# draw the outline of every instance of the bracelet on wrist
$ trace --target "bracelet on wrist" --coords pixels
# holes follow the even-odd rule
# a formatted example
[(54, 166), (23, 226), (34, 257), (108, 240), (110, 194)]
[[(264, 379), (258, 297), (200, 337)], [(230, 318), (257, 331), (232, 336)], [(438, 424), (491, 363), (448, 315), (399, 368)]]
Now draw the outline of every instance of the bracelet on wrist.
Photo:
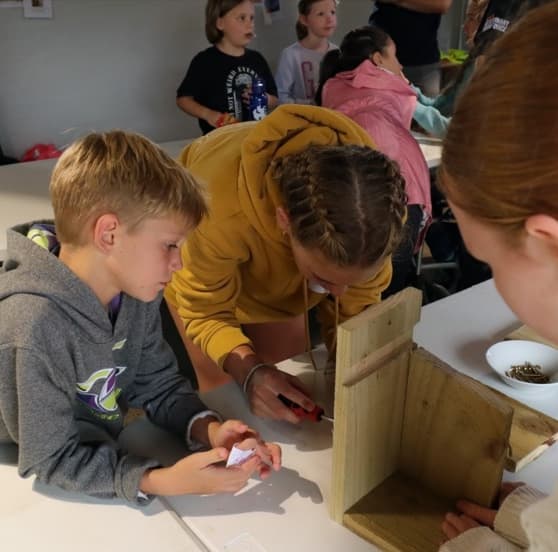
[(272, 367), (273, 365), (263, 362), (261, 363), (255, 364), (249, 371), (245, 377), (243, 382), (241, 386), (244, 393), (245, 394), (247, 394), (248, 386), (252, 377), (258, 369), (268, 366), (268, 367)]

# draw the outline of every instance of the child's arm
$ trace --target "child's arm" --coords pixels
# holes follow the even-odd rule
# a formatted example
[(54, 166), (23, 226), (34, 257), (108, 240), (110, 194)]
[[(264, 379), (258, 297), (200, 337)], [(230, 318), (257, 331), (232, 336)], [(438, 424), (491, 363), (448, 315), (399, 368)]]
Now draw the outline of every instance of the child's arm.
[(292, 92), (295, 80), (294, 75), (293, 60), (292, 56), (289, 55), (288, 50), (283, 50), (280, 57), (275, 77), (278, 93), (278, 101), (280, 104), (289, 103), (296, 103), (296, 100)]
[(418, 102), (413, 115), (414, 120), (428, 133), (436, 137), (443, 138), (446, 134), (451, 118), (445, 117), (434, 107)]
[(423, 94), (420, 88), (410, 83), (409, 83), (414, 92), (416, 93), (418, 102), (425, 106), (433, 106), (436, 104), (437, 98), (432, 98)]
[[(194, 494), (210, 494), (220, 492), (235, 492), (241, 489), (252, 474), (257, 471), (263, 479), (269, 476), (271, 469), (278, 471), (281, 465), (281, 452), (278, 445), (261, 441), (255, 432), (238, 420), (230, 420), (222, 424), (213, 418), (205, 418), (200, 420), (192, 430), (192, 434), (200, 441), (207, 441), (213, 448), (207, 452), (197, 453), (182, 459), (169, 468), (159, 468), (146, 471), (140, 482), (140, 490), (147, 494), (163, 495)], [(233, 445), (247, 439), (254, 443), (255, 454), (242, 464), (227, 468), (223, 465)]]
[(258, 72), (265, 82), (268, 102), (268, 110), (270, 111), (275, 108), (279, 104), (277, 95), (278, 94), (277, 87), (275, 80), (267, 62), (261, 54), (257, 53), (255, 54), (259, 57), (258, 68)]
[(269, 93), (267, 93), (268, 104), (268, 108), (270, 111), (276, 107), (278, 107), (277, 106), (279, 102), (278, 97), (274, 95)]
[[(40, 345), (36, 350), (26, 347), (4, 347), (0, 353), (0, 365), (13, 365), (13, 373), (18, 375), (17, 384), (0, 386), (0, 406), (2, 410), (2, 420), (8, 433), (18, 439), (19, 451), (18, 471), (21, 476), (26, 477), (34, 474), (40, 482), (102, 498), (117, 497), (140, 504), (137, 491), (140, 479), (145, 471), (158, 465), (158, 461), (122, 454), (104, 427), (90, 424), (83, 425), (90, 437), (85, 437), (80, 433), (82, 426), (76, 415), (76, 406), (85, 412), (98, 410), (100, 406), (89, 406), (76, 397), (74, 361), (58, 328), (66, 326), (51, 313), (48, 317), (53, 331), (44, 331), (33, 337)], [(120, 413), (114, 412), (116, 425)], [(99, 416), (111, 414), (98, 412)]]
[(186, 113), (199, 119), (205, 120), (210, 125), (216, 128), (224, 124), (228, 114), (223, 113), (216, 111), (204, 106), (195, 100), (190, 96), (184, 96), (180, 97), (177, 97), (176, 103), (179, 108)]

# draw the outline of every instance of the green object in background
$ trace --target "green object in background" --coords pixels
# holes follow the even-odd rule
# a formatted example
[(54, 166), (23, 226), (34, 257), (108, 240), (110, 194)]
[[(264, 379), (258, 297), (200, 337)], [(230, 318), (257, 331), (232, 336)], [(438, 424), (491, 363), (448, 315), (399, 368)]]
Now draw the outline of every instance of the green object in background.
[(449, 49), (446, 51), (440, 53), (440, 59), (456, 64), (461, 64), (467, 59), (468, 55), (468, 51), (460, 49)]

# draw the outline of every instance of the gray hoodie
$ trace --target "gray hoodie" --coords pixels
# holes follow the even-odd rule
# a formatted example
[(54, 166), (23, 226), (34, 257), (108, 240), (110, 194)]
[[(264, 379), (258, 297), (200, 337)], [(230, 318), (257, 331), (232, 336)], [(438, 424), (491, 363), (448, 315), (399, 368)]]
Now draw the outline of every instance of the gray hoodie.
[[(26, 237), (31, 225), (22, 225), (8, 231), (7, 257), (0, 274), (0, 442), (13, 442), (19, 446), (19, 472), (23, 477), (35, 474), (40, 481), (99, 497), (119, 497), (138, 503), (139, 482), (145, 470), (158, 465), (156, 461), (127, 454), (114, 443), (122, 427), (127, 405), (144, 409), (151, 422), (185, 438), (189, 420), (206, 408), (188, 382), (179, 374), (174, 355), (162, 337), (158, 301), (144, 303), (123, 294), (119, 312), (113, 328), (106, 311), (92, 290), (55, 256)], [(106, 440), (86, 439), (92, 429), (107, 436)]]

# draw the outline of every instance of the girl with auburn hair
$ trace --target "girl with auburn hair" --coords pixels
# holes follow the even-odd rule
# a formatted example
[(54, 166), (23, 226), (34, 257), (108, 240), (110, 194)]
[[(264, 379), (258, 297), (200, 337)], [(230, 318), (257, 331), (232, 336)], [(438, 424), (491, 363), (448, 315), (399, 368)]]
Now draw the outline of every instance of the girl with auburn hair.
[[(451, 206), (466, 244), (471, 253), (491, 266), (497, 288), (508, 304), (521, 320), (550, 341), (558, 343), (558, 156), (558, 49), (556, 38), (558, 23), (558, 2), (554, 1), (530, 12), (497, 41), (458, 104), (445, 141), (440, 172), (440, 185)], [(464, 501), (458, 501), (459, 514), (448, 513), (442, 529), (449, 540), (440, 548), (444, 552), (482, 550), (507, 550), (555, 551), (558, 540), (558, 490), (548, 497), (527, 486), (506, 484), (502, 490), (502, 502), (498, 512)]]
[(207, 389), (233, 378), (244, 390), (255, 414), (296, 423), (299, 418), (276, 397), (282, 395), (311, 411), (315, 406), (299, 380), (277, 369), (275, 363), (310, 349), (307, 312), (316, 305), (326, 345), (333, 356), (336, 324), (378, 302), (391, 277), (391, 252), (396, 248), (401, 235), (405, 213), (404, 185), (397, 166), (381, 153), (372, 149), (373, 143), (365, 131), (343, 115), (315, 106), (283, 105), (257, 124), (231, 125), (191, 144), (183, 153), (180, 160), (197, 177), (208, 184), (210, 195), (210, 213), (182, 246), (183, 269), (176, 273), (165, 295), (197, 375), (200, 389)]

